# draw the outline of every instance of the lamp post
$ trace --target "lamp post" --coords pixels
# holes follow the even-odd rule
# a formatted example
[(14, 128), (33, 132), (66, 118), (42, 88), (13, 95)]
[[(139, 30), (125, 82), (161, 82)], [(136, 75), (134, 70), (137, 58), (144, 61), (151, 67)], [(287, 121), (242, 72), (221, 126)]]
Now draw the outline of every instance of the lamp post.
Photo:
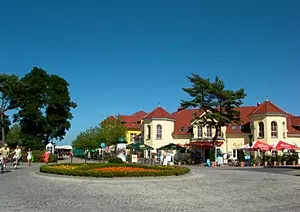
[(1, 123), (2, 139), (2, 143), (5, 144), (5, 135), (4, 120), (4, 97), (3, 90), (3, 86), (2, 82), (0, 82), (0, 86), (1, 98)]

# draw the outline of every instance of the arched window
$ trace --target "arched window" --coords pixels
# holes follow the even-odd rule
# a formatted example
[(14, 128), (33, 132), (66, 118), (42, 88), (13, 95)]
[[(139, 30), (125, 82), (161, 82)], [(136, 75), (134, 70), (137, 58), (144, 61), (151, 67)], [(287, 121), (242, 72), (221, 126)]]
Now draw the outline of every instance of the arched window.
[(197, 129), (197, 136), (198, 138), (202, 138), (203, 137), (203, 133), (202, 124), (198, 124)]
[(259, 124), (259, 138), (264, 138), (264, 124), (265, 123), (261, 122)]
[(161, 125), (157, 125), (156, 128), (156, 139), (161, 140), (162, 138), (162, 126)]
[(271, 124), (271, 137), (278, 137), (277, 128), (277, 123), (274, 121), (272, 121)]
[(149, 125), (147, 125), (147, 137), (148, 141), (151, 137), (150, 134), (151, 136), (151, 126)]
[(212, 127), (211, 126), (207, 126), (207, 137), (212, 137)]

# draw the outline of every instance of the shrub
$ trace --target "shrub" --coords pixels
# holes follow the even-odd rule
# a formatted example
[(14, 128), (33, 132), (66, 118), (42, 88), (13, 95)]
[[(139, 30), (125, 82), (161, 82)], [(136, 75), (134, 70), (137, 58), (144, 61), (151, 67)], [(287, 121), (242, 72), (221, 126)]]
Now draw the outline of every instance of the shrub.
[(41, 172), (64, 175), (77, 176), (105, 177), (134, 177), (155, 176), (162, 176), (181, 175), (189, 172), (190, 170), (188, 168), (180, 166), (153, 166), (137, 164), (121, 164), (99, 163), (91, 163), (87, 164), (64, 164), (44, 165), (39, 168)]
[[(34, 150), (32, 151), (33, 157), (33, 162), (42, 163), (44, 162), (42, 158), (42, 154), (43, 155), (45, 151), (38, 150)], [(51, 163), (56, 162), (56, 155), (54, 154), (50, 154), (49, 159), (49, 161), (47, 162)], [(27, 151), (23, 151), (22, 154), (22, 162), (27, 162)]]
[(108, 163), (112, 163), (119, 164), (123, 163), (123, 160), (121, 158), (117, 157), (111, 157), (108, 159)]

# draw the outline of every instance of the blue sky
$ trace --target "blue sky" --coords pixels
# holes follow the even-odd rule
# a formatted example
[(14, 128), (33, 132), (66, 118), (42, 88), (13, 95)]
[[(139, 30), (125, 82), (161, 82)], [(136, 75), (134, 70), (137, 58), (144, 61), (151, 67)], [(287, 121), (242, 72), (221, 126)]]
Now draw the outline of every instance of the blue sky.
[(119, 114), (130, 114), (140, 110), (150, 112), (159, 104), (170, 112), (176, 111), (181, 100), (189, 98), (181, 89), (190, 85), (185, 77), (193, 72), (207, 78), (213, 78), (217, 75), (224, 80), (227, 88), (234, 89), (245, 88), (247, 95), (244, 105), (252, 105), (264, 101), (266, 96), (273, 102), (286, 111), (300, 116), (299, 104), (300, 52), (300, 0), (282, 1), (271, 0), (233, 1), (181, 1), (147, 0), (75, 1), (54, 0), (50, 1), (26, 0), (0, 1), (0, 72), (24, 76), (34, 65), (44, 69), (49, 73), (57, 74), (69, 81), (71, 97), (79, 105), (73, 112), (72, 127), (62, 144), (70, 143), (79, 132), (97, 124), (109, 115)]

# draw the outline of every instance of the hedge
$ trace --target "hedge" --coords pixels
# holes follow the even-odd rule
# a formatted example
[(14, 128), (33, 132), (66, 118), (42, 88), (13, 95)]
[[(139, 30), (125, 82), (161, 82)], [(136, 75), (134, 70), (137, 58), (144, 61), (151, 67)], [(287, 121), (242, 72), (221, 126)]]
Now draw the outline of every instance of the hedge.
[[(136, 177), (157, 176), (165, 176), (180, 175), (188, 173), (190, 170), (189, 168), (178, 166), (153, 166), (137, 164), (128, 164), (98, 163), (91, 163), (87, 164), (66, 164), (42, 165), (40, 168), (40, 172), (56, 174), (62, 175), (77, 176), (105, 177), (111, 178), (112, 177)], [(129, 169), (125, 167), (130, 167), (134, 170), (139, 167), (141, 171), (118, 171), (118, 169), (122, 169), (121, 166), (124, 169)], [(109, 171), (95, 170), (98, 168), (116, 168), (117, 171)]]
[[(42, 158), (42, 156), (45, 152), (46, 151), (34, 150), (32, 151), (33, 157), (33, 162), (41, 163), (45, 163), (44, 162)], [(49, 159), (49, 161), (47, 162), (51, 163), (56, 162), (56, 157), (58, 157), (54, 154), (50, 154)], [(27, 151), (23, 151), (22, 154), (22, 162), (27, 162)]]

